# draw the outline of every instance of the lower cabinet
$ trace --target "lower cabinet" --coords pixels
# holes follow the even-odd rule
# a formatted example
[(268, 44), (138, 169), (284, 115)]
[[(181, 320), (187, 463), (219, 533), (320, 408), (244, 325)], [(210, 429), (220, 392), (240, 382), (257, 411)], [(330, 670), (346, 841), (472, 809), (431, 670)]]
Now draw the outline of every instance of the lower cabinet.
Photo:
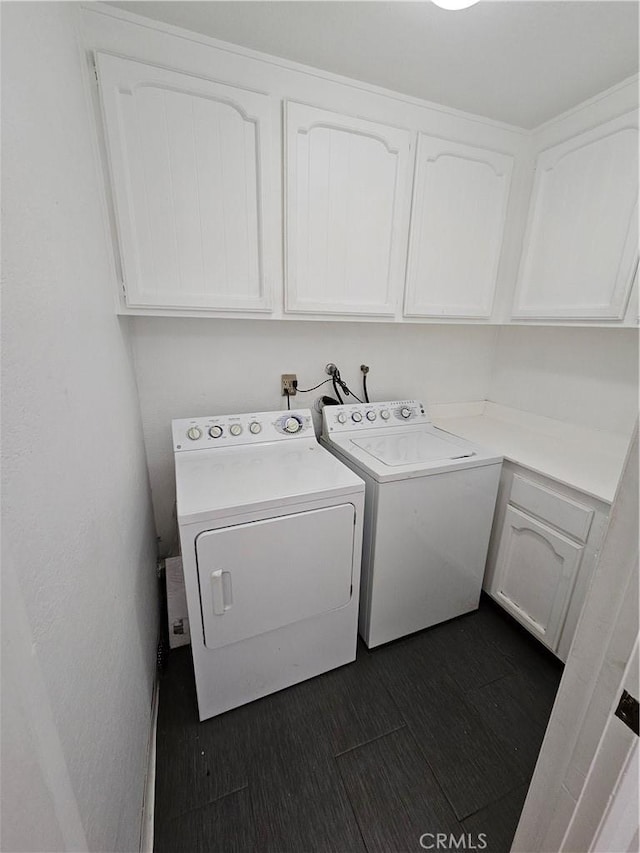
[(506, 511), (496, 566), (495, 579), (493, 592), (496, 599), (548, 646), (555, 651), (563, 624), (576, 575), (582, 558), (584, 547), (571, 541), (530, 516), (509, 505)]
[(484, 588), (497, 602), (562, 660), (566, 659), (608, 519), (608, 506), (594, 499), (505, 462), (494, 525)]

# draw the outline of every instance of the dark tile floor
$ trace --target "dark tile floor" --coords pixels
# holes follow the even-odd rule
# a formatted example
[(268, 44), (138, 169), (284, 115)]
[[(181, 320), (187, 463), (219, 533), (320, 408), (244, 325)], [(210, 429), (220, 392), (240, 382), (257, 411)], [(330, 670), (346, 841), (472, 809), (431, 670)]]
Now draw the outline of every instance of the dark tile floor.
[(488, 853), (509, 850), (560, 679), (562, 665), (484, 596), (478, 611), (370, 652), (362, 644), (354, 663), (199, 724), (189, 647), (173, 651), (161, 685), (157, 741), (155, 853), (258, 853), (375, 853), (419, 851), (423, 833), (472, 834), (472, 840), (485, 833)]

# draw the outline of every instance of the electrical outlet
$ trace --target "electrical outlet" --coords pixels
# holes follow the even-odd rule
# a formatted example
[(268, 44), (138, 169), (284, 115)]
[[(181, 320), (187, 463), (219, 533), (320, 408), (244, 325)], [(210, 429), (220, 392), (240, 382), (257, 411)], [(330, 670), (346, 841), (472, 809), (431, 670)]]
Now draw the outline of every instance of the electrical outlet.
[(297, 382), (297, 374), (281, 374), (281, 396), (295, 396), (297, 392), (296, 388)]

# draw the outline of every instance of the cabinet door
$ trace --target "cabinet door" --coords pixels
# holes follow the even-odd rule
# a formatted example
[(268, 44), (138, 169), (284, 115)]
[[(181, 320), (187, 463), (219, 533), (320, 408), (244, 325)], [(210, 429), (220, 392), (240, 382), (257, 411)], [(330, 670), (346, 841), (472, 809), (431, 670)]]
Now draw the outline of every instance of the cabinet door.
[(527, 233), (513, 315), (524, 318), (621, 319), (624, 314), (638, 259), (638, 112), (634, 111), (542, 152), (538, 158)]
[(403, 287), (408, 220), (411, 136), (408, 131), (288, 101), (286, 108), (286, 311), (293, 312), (393, 315)]
[(105, 124), (127, 304), (133, 307), (166, 307), (264, 311), (271, 307), (270, 263), (265, 251), (265, 216), (271, 205), (269, 145), (270, 102), (268, 96), (105, 54), (96, 55)]
[(492, 311), (498, 266), (502, 243), (513, 158), (497, 152), (420, 135), (414, 185), (404, 315), (412, 316), (488, 318)]
[(581, 561), (583, 547), (571, 541), (540, 522), (512, 507), (507, 506), (491, 592), (500, 603), (552, 650), (556, 650), (577, 572)]

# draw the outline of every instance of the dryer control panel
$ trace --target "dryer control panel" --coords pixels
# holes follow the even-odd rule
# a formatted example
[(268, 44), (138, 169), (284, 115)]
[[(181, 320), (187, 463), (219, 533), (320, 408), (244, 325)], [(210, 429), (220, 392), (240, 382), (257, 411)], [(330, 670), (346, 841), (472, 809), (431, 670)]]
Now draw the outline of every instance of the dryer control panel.
[(315, 437), (310, 409), (288, 411), (264, 412), (228, 415), (216, 415), (204, 417), (172, 420), (173, 447), (176, 452), (253, 444), (294, 439), (301, 437)]
[(405, 424), (415, 425), (417, 423), (426, 424), (430, 422), (423, 403), (415, 400), (402, 400), (379, 403), (324, 406), (323, 411), (323, 434), (361, 430), (368, 430), (401, 426)]

